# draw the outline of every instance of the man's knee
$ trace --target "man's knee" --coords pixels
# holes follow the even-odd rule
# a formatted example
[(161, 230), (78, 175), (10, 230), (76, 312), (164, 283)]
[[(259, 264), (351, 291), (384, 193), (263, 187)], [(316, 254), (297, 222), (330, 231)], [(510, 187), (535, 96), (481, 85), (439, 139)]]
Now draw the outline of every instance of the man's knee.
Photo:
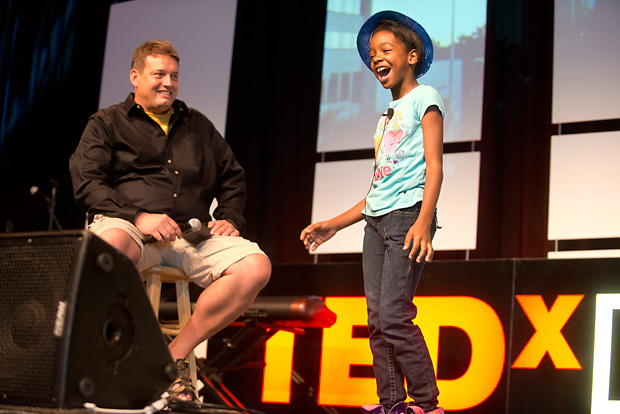
[(251, 254), (241, 260), (228, 268), (224, 274), (237, 273), (252, 287), (252, 290), (258, 291), (265, 287), (270, 279), (271, 271), (271, 262), (267, 256), (260, 254)]
[(254, 280), (258, 289), (264, 288), (267, 284), (270, 278), (271, 274), (271, 263), (268, 257), (264, 255), (260, 254), (253, 254), (246, 257), (248, 261), (248, 266), (252, 271)]
[(129, 234), (122, 230), (117, 228), (111, 228), (106, 230), (99, 235), (100, 238), (126, 255), (135, 262), (139, 260), (141, 255), (140, 248), (137, 243), (133, 240)]

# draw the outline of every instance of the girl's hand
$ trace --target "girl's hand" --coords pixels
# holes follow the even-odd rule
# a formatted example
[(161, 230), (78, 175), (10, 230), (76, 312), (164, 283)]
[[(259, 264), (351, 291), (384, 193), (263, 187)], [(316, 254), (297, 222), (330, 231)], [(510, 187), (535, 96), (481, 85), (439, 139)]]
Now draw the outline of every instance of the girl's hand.
[(409, 254), (409, 258), (412, 259), (419, 248), (419, 253), (416, 258), (416, 262), (420, 263), (424, 257), (426, 262), (431, 262), (433, 257), (434, 253), (430, 231), (430, 227), (422, 225), (419, 221), (416, 221), (406, 234), (403, 250), (408, 250), (411, 245), (411, 250)]
[(310, 225), (303, 229), (300, 235), (300, 238), (307, 250), (314, 251), (323, 243), (328, 240), (336, 234), (337, 230), (329, 221), (323, 221)]

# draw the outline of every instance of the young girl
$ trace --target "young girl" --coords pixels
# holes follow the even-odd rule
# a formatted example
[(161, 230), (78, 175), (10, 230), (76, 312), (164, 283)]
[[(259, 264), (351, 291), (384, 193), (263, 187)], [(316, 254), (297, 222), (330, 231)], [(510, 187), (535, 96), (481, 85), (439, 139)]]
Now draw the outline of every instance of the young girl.
[[(349, 210), (338, 216), (306, 227), (300, 237), (306, 247), (313, 251), (338, 231), (363, 219), (366, 223), (363, 247), (363, 270), (371, 349), (380, 405), (364, 405), (361, 412), (379, 414), (388, 413), (443, 414), (443, 409), (437, 407), (439, 393), (431, 359), (421, 329), (412, 323), (418, 311), (412, 301), (424, 264), (433, 260), (432, 239), (437, 228), (436, 206), (443, 177), (442, 163), (444, 106), (439, 94), (431, 87), (418, 84), (417, 79), (429, 70), (433, 55), (432, 41), (426, 31), (411, 18), (394, 11), (382, 11), (370, 17), (360, 30), (357, 40), (359, 55), (385, 89), (390, 89), (393, 98), (388, 110), (380, 119), (374, 136), (375, 160), (372, 186), (366, 197)], [(403, 402), (408, 396), (413, 399), (412, 403)]]

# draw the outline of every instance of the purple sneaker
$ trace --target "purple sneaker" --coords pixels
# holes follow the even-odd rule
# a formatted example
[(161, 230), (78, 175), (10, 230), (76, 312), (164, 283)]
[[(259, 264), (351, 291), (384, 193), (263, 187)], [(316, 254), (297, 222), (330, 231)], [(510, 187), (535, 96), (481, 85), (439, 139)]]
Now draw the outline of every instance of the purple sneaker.
[(400, 402), (395, 405), (391, 409), (388, 414), (404, 414), (408, 413), (409, 404), (406, 402)]
[(385, 414), (384, 409), (382, 405), (365, 405), (361, 407), (361, 413), (368, 414)]
[(414, 405), (410, 405), (407, 409), (406, 413), (409, 414), (444, 414), (444, 412), (443, 408), (439, 407), (432, 411), (425, 413), (421, 407)]
[(422, 408), (418, 406), (414, 405), (408, 405), (406, 413), (409, 414), (424, 414), (424, 412)]

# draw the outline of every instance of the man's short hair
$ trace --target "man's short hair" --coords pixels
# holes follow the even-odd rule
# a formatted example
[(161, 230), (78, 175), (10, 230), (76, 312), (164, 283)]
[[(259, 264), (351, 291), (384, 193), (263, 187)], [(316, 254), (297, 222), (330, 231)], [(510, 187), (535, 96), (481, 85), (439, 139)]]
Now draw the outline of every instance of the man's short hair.
[(136, 49), (133, 55), (131, 66), (131, 69), (136, 69), (141, 73), (145, 66), (145, 61), (147, 56), (154, 56), (158, 55), (169, 56), (175, 59), (179, 64), (180, 59), (174, 47), (170, 42), (158, 40), (154, 40), (152, 41), (148, 41), (144, 43)]

